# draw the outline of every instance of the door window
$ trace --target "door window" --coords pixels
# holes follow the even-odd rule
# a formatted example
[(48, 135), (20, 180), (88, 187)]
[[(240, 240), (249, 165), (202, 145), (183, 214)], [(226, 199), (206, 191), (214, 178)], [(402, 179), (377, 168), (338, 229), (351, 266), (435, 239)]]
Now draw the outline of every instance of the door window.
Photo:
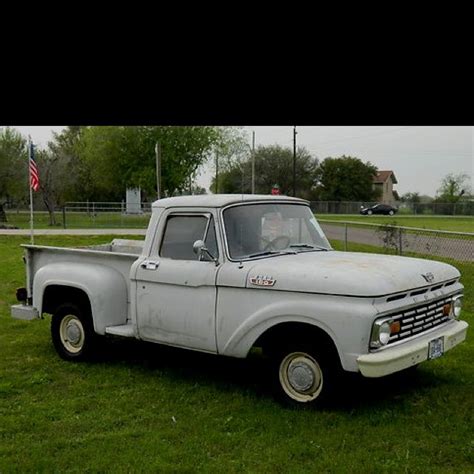
[[(179, 260), (198, 260), (198, 256), (193, 252), (193, 245), (196, 240), (204, 240), (206, 246), (212, 255), (218, 257), (218, 251), (213, 217), (209, 218), (202, 215), (190, 216), (192, 215), (172, 215), (168, 217), (161, 246), (160, 256), (167, 258)], [(202, 260), (207, 260), (203, 256)]]

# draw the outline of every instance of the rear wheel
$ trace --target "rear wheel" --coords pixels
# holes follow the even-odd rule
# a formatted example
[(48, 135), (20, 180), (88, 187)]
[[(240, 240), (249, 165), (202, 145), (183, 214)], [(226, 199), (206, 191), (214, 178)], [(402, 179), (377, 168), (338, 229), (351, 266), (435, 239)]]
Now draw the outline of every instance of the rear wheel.
[(67, 303), (59, 306), (55, 311), (52, 318), (51, 327), (52, 340), (56, 350), (61, 357), (66, 360), (83, 360), (91, 357), (95, 352), (98, 337), (94, 330), (90, 312), (72, 303)]
[(392, 210), (390, 210), (389, 213), (390, 216), (393, 216), (394, 215), (394, 211)]

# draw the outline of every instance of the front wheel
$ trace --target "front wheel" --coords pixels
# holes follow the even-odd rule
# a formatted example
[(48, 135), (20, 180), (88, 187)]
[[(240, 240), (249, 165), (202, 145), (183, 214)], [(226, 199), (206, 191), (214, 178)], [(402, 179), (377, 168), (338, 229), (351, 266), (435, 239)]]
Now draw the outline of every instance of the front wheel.
[(390, 216), (393, 216), (394, 215), (394, 211), (392, 210), (390, 210), (389, 213)]
[(317, 351), (309, 347), (290, 347), (274, 355), (274, 388), (277, 396), (284, 404), (292, 406), (297, 406), (320, 405), (328, 400), (329, 395), (333, 392), (336, 367), (333, 367), (326, 358), (319, 355)]
[(51, 333), (54, 346), (60, 357), (66, 360), (83, 360), (92, 356), (95, 352), (98, 337), (94, 330), (90, 314), (77, 306), (73, 304), (63, 304), (56, 309), (53, 315), (51, 325)]
[(367, 213), (367, 215), (372, 215), (373, 213), (373, 211), (372, 210), (368, 210)]

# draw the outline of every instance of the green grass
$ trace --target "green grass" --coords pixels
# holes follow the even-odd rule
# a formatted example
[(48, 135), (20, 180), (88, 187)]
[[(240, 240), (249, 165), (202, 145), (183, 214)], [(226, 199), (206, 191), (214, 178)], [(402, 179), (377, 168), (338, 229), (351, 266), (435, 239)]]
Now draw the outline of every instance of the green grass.
[[(474, 232), (474, 217), (468, 217), (432, 216), (428, 217), (420, 216), (364, 216), (351, 214), (344, 215), (336, 214), (316, 214), (318, 219), (384, 224), (397, 222), (395, 225), (440, 230), (447, 230), (463, 232)], [(77, 212), (68, 212), (66, 216), (66, 228), (144, 228), (148, 226), (149, 215), (137, 216), (111, 212), (100, 212), (95, 216)], [(26, 229), (30, 227), (29, 212), (7, 212), (8, 224)], [(43, 212), (36, 212), (34, 220), (35, 228), (50, 228), (48, 214)], [(63, 228), (63, 213), (56, 213), (57, 227)]]
[[(0, 472), (50, 471), (95, 472), (165, 471), (182, 472), (450, 472), (474, 472), (474, 421), (473, 417), (474, 369), (474, 345), (472, 338), (442, 358), (422, 365), (416, 373), (371, 380), (352, 377), (339, 399), (322, 411), (284, 409), (273, 400), (268, 389), (266, 363), (257, 356), (244, 361), (223, 358), (129, 341), (108, 344), (108, 355), (94, 363), (72, 363), (61, 360), (54, 351), (49, 335), (49, 319), (28, 322), (13, 320), (9, 315), (9, 305), (14, 303), (14, 288), (24, 285), (24, 272), (19, 245), (29, 239), (0, 236)], [(38, 237), (36, 243), (51, 245), (88, 245), (110, 241), (112, 237)], [(465, 280), (467, 313), (464, 318), (473, 323), (473, 280)], [(371, 251), (366, 245), (356, 250)]]
[(399, 215), (389, 216), (380, 215), (374, 216), (366, 216), (350, 214), (345, 215), (325, 214), (316, 214), (317, 218), (322, 220), (329, 219), (327, 220), (349, 221), (366, 223), (385, 224), (391, 224), (400, 226), (424, 228), (429, 229), (454, 231), (465, 232), (474, 232), (474, 217), (467, 217), (433, 216), (429, 217), (417, 216), (397, 216)]
[[(129, 215), (112, 212), (100, 212), (95, 216), (91, 214), (76, 212), (68, 212), (66, 215), (66, 228), (147, 228), (150, 216), (149, 214), (141, 215)], [(56, 213), (56, 226), (49, 226), (49, 213), (41, 212), (36, 212), (34, 216), (34, 227), (40, 229), (63, 228), (63, 214), (60, 212)], [(30, 217), (29, 213), (23, 212), (18, 213), (14, 212), (7, 212), (8, 224), (23, 229), (30, 229)]]

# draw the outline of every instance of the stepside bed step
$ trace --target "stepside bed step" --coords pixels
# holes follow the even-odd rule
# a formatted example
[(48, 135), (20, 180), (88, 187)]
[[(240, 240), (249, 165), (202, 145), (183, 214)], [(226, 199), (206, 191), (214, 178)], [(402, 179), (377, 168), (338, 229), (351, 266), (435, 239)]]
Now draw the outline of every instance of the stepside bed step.
[(106, 333), (107, 334), (119, 336), (124, 337), (135, 337), (136, 333), (133, 325), (131, 324), (127, 324), (123, 325), (113, 326), (106, 327), (105, 331)]

